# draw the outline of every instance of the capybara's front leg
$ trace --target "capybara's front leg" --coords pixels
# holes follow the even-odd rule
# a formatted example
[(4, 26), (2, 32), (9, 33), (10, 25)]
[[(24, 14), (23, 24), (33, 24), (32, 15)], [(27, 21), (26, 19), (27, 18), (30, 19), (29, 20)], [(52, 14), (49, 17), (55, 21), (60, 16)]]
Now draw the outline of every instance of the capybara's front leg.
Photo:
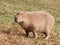
[(29, 31), (26, 31), (25, 29), (26, 35), (27, 38), (29, 35)]
[(33, 33), (33, 38), (35, 38), (36, 40), (37, 36), (37, 34), (34, 30), (32, 33)]

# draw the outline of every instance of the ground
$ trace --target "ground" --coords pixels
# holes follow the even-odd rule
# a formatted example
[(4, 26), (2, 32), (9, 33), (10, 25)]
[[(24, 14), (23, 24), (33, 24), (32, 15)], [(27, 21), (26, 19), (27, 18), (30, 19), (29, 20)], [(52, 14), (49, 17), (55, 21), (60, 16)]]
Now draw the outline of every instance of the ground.
[[(0, 0), (0, 45), (60, 45), (60, 0)], [(15, 23), (14, 24), (14, 19), (13, 18), (16, 13), (20, 11), (42, 11), (40, 10), (48, 12), (53, 16), (54, 16), (55, 20), (55, 25), (51, 33), (51, 35), (49, 39), (48, 40), (44, 40), (43, 35), (42, 34), (38, 34), (38, 38), (36, 39), (30, 37), (26, 38), (25, 35), (25, 33), (21, 26)], [(32, 35), (31, 33), (30, 35)]]

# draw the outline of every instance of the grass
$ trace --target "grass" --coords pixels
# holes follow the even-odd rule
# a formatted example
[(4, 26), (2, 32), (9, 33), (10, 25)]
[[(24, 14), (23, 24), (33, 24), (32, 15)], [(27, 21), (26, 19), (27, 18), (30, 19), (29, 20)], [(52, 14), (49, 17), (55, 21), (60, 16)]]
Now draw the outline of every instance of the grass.
[[(1, 45), (60, 45), (60, 0), (0, 0), (0, 43)], [(54, 17), (55, 18), (55, 26), (51, 34), (51, 37), (48, 40), (44, 40), (41, 35), (38, 35), (38, 38), (37, 39), (29, 38), (30, 37), (27, 38), (23, 36), (22, 34), (26, 33), (21, 28), (18, 24), (13, 23), (13, 21), (14, 20), (13, 17), (16, 14), (16, 12), (23, 10), (23, 11), (40, 11), (42, 10), (51, 13)], [(19, 36), (17, 35), (20, 32), (20, 35)], [(8, 34), (11, 31), (11, 34)], [(11, 30), (12, 30), (12, 31)], [(7, 32), (8, 32), (8, 33)], [(16, 34), (15, 33), (16, 33)], [(15, 35), (14, 35), (15, 34)]]

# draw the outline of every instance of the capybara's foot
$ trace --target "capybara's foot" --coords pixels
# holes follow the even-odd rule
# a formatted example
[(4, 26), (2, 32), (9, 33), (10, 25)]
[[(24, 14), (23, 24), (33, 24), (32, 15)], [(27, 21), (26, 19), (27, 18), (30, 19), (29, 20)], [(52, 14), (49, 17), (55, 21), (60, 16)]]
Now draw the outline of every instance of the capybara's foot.
[(44, 39), (45, 38), (46, 41), (49, 37), (49, 34), (45, 32), (43, 32), (45, 35)]
[(44, 38), (46, 39), (44, 40), (48, 40), (49, 36), (48, 36)]
[(33, 34), (34, 36), (32, 37), (36, 39), (37, 38), (37, 34), (34, 30)]

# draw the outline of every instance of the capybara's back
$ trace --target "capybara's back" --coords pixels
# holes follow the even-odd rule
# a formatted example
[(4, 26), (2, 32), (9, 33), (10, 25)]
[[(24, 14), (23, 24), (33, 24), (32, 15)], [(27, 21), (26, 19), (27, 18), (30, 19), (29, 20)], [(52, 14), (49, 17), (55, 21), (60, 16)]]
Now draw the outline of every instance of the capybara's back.
[(43, 11), (38, 11), (34, 12), (26, 12), (22, 13), (24, 15), (21, 15), (21, 13), (19, 13), (18, 17), (16, 14), (17, 18), (17, 22), (23, 26), (21, 27), (24, 27), (27, 37), (29, 33), (29, 32), (33, 32), (35, 38), (36, 37), (37, 37), (36, 31), (39, 31), (45, 34), (46, 35), (45, 39), (48, 39), (51, 31), (54, 25), (54, 17), (48, 13)]

